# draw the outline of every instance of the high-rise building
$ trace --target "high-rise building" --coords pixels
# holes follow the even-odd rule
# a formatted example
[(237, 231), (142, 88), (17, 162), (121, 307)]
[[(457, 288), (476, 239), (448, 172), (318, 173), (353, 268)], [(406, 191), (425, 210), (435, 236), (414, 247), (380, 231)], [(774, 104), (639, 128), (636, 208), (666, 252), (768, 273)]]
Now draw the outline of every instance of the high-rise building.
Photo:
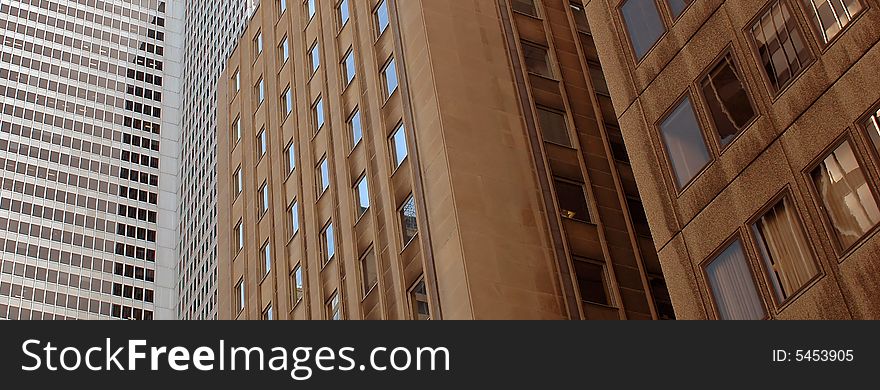
[(677, 317), (689, 319), (880, 319), (880, 249), (878, 197), (880, 193), (880, 133), (878, 128), (880, 49), (880, 3), (876, 0), (754, 0), (730, 1), (650, 0), (592, 1), (586, 5), (601, 59), (606, 71), (609, 89), (630, 155)]
[(564, 0), (522, 1), (459, 0), (451, 1), (362, 0), (320, 1), (274, 0), (259, 6), (218, 85), (218, 211), (219, 317), (225, 319), (653, 319), (673, 317), (662, 274), (582, 6)]
[(177, 196), (177, 172), (181, 58), (182, 2), (151, 0), (130, 1), (84, 0), (54, 1), (43, 0), (1, 1), (0, 10), (0, 187), (0, 319), (175, 319), (175, 260)]
[(179, 301), (176, 306), (178, 319), (217, 319), (216, 298), (216, 233), (217, 229), (216, 202), (216, 109), (216, 87), (218, 78), (257, 4), (258, 0), (195, 0), (186, 2), (185, 27), (185, 50), (183, 64), (183, 120), (181, 126), (180, 171), (180, 195), (178, 257), (177, 262)]

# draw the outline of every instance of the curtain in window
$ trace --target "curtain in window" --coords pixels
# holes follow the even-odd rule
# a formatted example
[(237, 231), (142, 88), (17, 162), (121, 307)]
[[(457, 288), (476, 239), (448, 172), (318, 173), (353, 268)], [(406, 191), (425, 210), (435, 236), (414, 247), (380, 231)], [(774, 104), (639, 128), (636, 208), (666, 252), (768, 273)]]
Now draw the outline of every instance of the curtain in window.
[(764, 307), (755, 285), (741, 241), (737, 240), (732, 244), (706, 267), (706, 272), (710, 286), (719, 315), (721, 320), (759, 320), (765, 317)]
[(827, 215), (836, 233), (841, 249), (848, 249), (880, 221), (880, 211), (870, 187), (849, 142), (845, 142), (839, 147), (814, 170), (812, 176), (815, 187), (824, 204)]
[(863, 8), (859, 0), (804, 0), (805, 6), (813, 16), (813, 20), (821, 32), (823, 40), (826, 43), (835, 37)]
[(779, 301), (784, 301), (818, 274), (819, 270), (801, 232), (800, 223), (788, 198), (784, 198), (781, 202), (774, 207), (758, 220), (754, 226), (761, 254)]

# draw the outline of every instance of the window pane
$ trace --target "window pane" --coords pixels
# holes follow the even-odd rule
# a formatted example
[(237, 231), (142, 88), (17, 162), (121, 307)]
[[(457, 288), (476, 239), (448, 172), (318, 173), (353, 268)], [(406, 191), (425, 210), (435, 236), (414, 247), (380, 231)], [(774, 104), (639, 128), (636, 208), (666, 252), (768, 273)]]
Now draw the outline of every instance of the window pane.
[(538, 17), (537, 7), (534, 0), (511, 0), (511, 6), (514, 11), (526, 14), (531, 16)]
[(323, 233), (323, 246), (325, 257), (325, 263), (329, 262), (335, 255), (335, 240), (333, 227), (332, 223), (328, 224)]
[(626, 0), (621, 9), (624, 21), (637, 59), (641, 60), (651, 47), (655, 44), (665, 31), (665, 27), (660, 17), (659, 11), (655, 2), (651, 0)]
[(286, 62), (289, 58), (289, 49), (288, 38), (284, 37), (280, 46), (281, 55), (282, 59), (282, 63)]
[(550, 78), (554, 77), (553, 69), (549, 58), (548, 48), (526, 42), (522, 42), (522, 47), (525, 65), (528, 72)]
[(291, 236), (297, 235), (299, 228), (299, 219), (298, 204), (295, 200), (288, 208), (289, 220), (290, 226), (289, 224), (289, 229)]
[(405, 159), (407, 158), (408, 153), (406, 141), (405, 129), (403, 125), (400, 125), (393, 135), (392, 138), (392, 147), (393, 159), (395, 163), (395, 168), (400, 167)]
[(603, 305), (610, 305), (606, 281), (605, 267), (604, 264), (594, 261), (578, 258), (574, 258), (574, 266), (581, 295), (582, 300)]
[(383, 72), (383, 76), (385, 80), (385, 88), (386, 97), (390, 97), (398, 88), (398, 77), (396, 69), (396, 64), (394, 59), (391, 59)]
[(421, 280), (413, 286), (413, 287), (410, 291), (410, 302), (411, 300), (413, 318), (417, 320), (431, 320), (430, 310), (425, 283)]
[(341, 320), (341, 317), (339, 303), (339, 298), (338, 294), (334, 292), (331, 298), (327, 304), (327, 320)]
[(325, 121), (325, 116), (323, 102), (322, 98), (319, 97), (315, 103), (313, 107), (313, 119), (315, 126), (315, 130), (316, 134), (324, 125)]
[(802, 35), (796, 21), (792, 16), (786, 4), (778, 1), (752, 26), (752, 33), (761, 60), (775, 92), (783, 88), (804, 69), (804, 64), (812, 59), (812, 54), (804, 42)]
[(358, 182), (355, 187), (355, 192), (358, 204), (357, 208), (357, 212), (358, 218), (366, 213), (370, 206), (369, 192), (368, 188), (368, 184), (366, 176), (363, 176)]
[(802, 233), (802, 228), (791, 201), (786, 197), (766, 213), (753, 225), (753, 229), (761, 256), (778, 301), (783, 302), (796, 292), (819, 273), (818, 266), (810, 251)]
[(255, 87), (258, 99), (258, 103), (260, 104), (264, 101), (265, 97), (264, 92), (265, 92), (263, 79), (260, 79)]
[(268, 146), (267, 143), (267, 136), (265, 130), (261, 130), (259, 134), (258, 135), (258, 157), (261, 157), (267, 153)]
[(317, 71), (320, 66), (319, 44), (315, 42), (309, 52), (309, 57), (311, 65), (311, 71), (313, 74)]
[(685, 8), (693, 2), (693, 0), (667, 0), (673, 17), (673, 19), (677, 19), (681, 15)]
[(271, 253), (271, 249), (268, 240), (263, 246), (261, 250), (263, 261), (263, 268), (264, 274), (268, 274), (271, 270), (272, 262)]
[(571, 183), (565, 181), (555, 180), (555, 185), (560, 211), (562, 217), (586, 222), (590, 222), (590, 216), (583, 185)]
[(873, 144), (875, 151), (880, 152), (880, 110), (874, 113), (865, 121), (864, 126), (868, 133), (869, 137)]
[(240, 280), (236, 287), (237, 294), (239, 298), (238, 301), (238, 305), (237, 309), (239, 313), (243, 311), (245, 307), (246, 303), (246, 297), (245, 293), (244, 280)]
[(706, 266), (706, 272), (710, 288), (719, 314), (719, 318), (723, 320), (759, 320), (765, 318), (765, 310), (752, 276), (741, 242), (738, 240), (733, 243), (723, 252)]
[(817, 193), (822, 200), (828, 219), (834, 230), (840, 249), (845, 250), (850, 248), (880, 221), (880, 213), (871, 186), (867, 181), (864, 173), (848, 140), (840, 146), (833, 152), (812, 172), (811, 177)]
[(286, 150), (286, 166), (288, 174), (292, 173), (296, 167), (295, 154), (296, 156), (295, 150), (293, 144), (290, 144)]
[(346, 56), (343, 62), (343, 66), (344, 74), (346, 82), (346, 85), (350, 84), (353, 80), (355, 76), (356, 72), (356, 66), (353, 51), (349, 51)]
[(861, 12), (864, 8), (859, 0), (803, 0), (806, 11), (819, 31), (823, 41), (827, 43), (837, 35), (844, 27), (848, 25), (853, 18)]
[(414, 198), (410, 196), (400, 209), (400, 225), (401, 227), (403, 244), (406, 245), (415, 237), (418, 232), (416, 207)]
[(570, 3), (570, 7), (572, 11), (577, 28), (580, 32), (587, 33), (591, 33), (591, 31), (583, 6), (579, 4)]
[(687, 185), (708, 163), (710, 159), (708, 150), (689, 97), (686, 97), (670, 115), (665, 118), (661, 125), (661, 129), (670, 161), (674, 171), (679, 189)]
[(300, 265), (297, 265), (293, 273), (292, 280), (291, 279), (292, 287), (291, 285), (292, 302), (294, 306), (303, 299), (303, 283), (302, 270)]
[(740, 74), (730, 54), (728, 54), (717, 64), (701, 82), (702, 91), (710, 110), (711, 116), (722, 145), (726, 146), (739, 134), (741, 130), (755, 118), (756, 114), (744, 85)]
[(567, 121), (565, 115), (562, 113), (538, 107), (537, 110), (538, 116), (544, 140), (550, 142), (570, 147), (571, 145)]
[(361, 258), (361, 266), (363, 286), (363, 294), (366, 295), (378, 282), (378, 275), (375, 254), (373, 249), (371, 249)]
[(345, 25), (349, 19), (349, 6), (347, 0), (344, 0), (339, 3), (338, 9), (340, 21), (340, 27)]
[(319, 194), (322, 194), (330, 188), (330, 184), (329, 164), (325, 156), (321, 161), (319, 165), (318, 174)]
[(353, 147), (358, 145), (361, 141), (363, 136), (361, 118), (359, 110), (356, 110), (350, 118), (349, 122), (350, 130), (351, 130), (352, 144)]
[(378, 6), (375, 11), (375, 18), (378, 30), (378, 35), (382, 35), (389, 25), (389, 16), (387, 6), (387, 1), (383, 0)]

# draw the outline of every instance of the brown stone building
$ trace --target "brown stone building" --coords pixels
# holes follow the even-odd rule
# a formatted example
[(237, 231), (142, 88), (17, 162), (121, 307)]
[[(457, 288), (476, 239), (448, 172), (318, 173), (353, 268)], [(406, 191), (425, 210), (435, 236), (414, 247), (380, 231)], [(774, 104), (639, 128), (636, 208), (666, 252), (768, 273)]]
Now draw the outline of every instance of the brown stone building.
[(880, 181), (878, 114), (880, 55), (880, 3), (876, 0), (592, 0), (584, 2), (621, 126), (678, 318), (691, 319), (850, 319), (880, 319), (880, 240), (878, 236)]
[(407, 0), (263, 0), (220, 81), (218, 120), (219, 314), (225, 319), (643, 319), (672, 318), (671, 304), (582, 6), (563, 0), (526, 1), (487, 0), (419, 1)]

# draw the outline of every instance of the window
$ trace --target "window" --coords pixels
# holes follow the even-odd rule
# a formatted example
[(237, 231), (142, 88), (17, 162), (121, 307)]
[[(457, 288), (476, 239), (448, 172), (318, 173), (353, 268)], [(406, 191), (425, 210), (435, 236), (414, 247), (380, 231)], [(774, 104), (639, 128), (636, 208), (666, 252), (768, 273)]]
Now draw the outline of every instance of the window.
[(839, 249), (844, 252), (853, 246), (874, 227), (880, 222), (880, 213), (871, 184), (867, 182), (866, 176), (849, 141), (845, 141), (819, 164), (810, 174), (816, 194), (821, 201), (826, 217), (832, 228)]
[(689, 97), (686, 96), (670, 114), (662, 121), (660, 128), (664, 141), (669, 160), (672, 166), (679, 190), (683, 188), (710, 162), (710, 156), (695, 113)]
[(240, 92), (241, 84), (240, 72), (237, 68), (233, 77), (233, 83), (234, 91), (237, 93), (239, 90)]
[(391, 148), (393, 160), (395, 164), (394, 168), (399, 168), (403, 163), (407, 157), (408, 153), (406, 139), (405, 128), (403, 124), (400, 124), (397, 129), (393, 134), (391, 138)]
[(554, 180), (559, 208), (562, 217), (589, 223), (591, 220), (583, 184), (556, 179)]
[(318, 193), (319, 197), (330, 188), (330, 177), (329, 164), (327, 160), (326, 156), (324, 156), (319, 163), (317, 171)]
[(331, 297), (326, 304), (326, 312), (328, 320), (341, 320), (340, 305), (339, 296), (337, 292), (334, 292)]
[(309, 51), (309, 62), (311, 65), (311, 74), (314, 75), (320, 67), (320, 58), (319, 45), (316, 40), (311, 47)]
[(282, 40), (280, 45), (279, 46), (280, 55), (281, 55), (282, 64), (287, 62), (289, 58), (289, 44), (287, 36), (285, 36)]
[(258, 101), (258, 105), (262, 104), (265, 98), (264, 80), (261, 77), (255, 86), (255, 94), (257, 97)]
[(354, 79), (356, 74), (356, 67), (354, 55), (353, 50), (350, 48), (346, 54), (342, 62), (342, 69), (345, 82), (345, 86), (349, 86)]
[(298, 204), (295, 199), (288, 207), (288, 229), (290, 237), (294, 236), (298, 233), (299, 227), (299, 217)]
[(354, 188), (355, 196), (357, 203), (357, 208), (356, 210), (358, 219), (366, 213), (370, 206), (370, 202), (368, 184), (367, 178), (365, 172), (356, 183)]
[(286, 0), (276, 0), (276, 3), (278, 7), (279, 11), (279, 15), (283, 14), (286, 11), (287, 7)]
[(361, 141), (363, 137), (362, 123), (360, 114), (359, 109), (355, 109), (351, 115), (348, 120), (348, 126), (350, 131), (352, 143), (352, 149), (358, 145)]
[(759, 58), (769, 79), (773, 92), (779, 92), (804, 69), (806, 63), (812, 60), (812, 55), (804, 40), (797, 22), (793, 17), (786, 3), (780, 0), (773, 3), (770, 7), (753, 25), (751, 29), (752, 36), (757, 49)]
[(819, 32), (823, 43), (828, 43), (860, 13), (864, 8), (859, 0), (803, 0), (805, 11), (812, 20), (814, 26)]
[(630, 40), (636, 58), (639, 62), (657, 42), (661, 36), (665, 33), (666, 29), (661, 17), (656, 3), (652, 0), (625, 0), (620, 9)]
[(384, 82), (385, 90), (384, 89), (386, 99), (390, 97), (398, 88), (398, 77), (394, 58), (391, 58), (387, 63), (385, 67), (382, 72), (382, 77)]
[(670, 10), (673, 19), (677, 19), (684, 11), (694, 0), (666, 0)]
[(257, 154), (259, 160), (267, 153), (268, 149), (268, 144), (267, 135), (265, 129), (261, 129), (261, 130), (257, 136)]
[(737, 239), (705, 266), (707, 280), (719, 318), (723, 320), (759, 320), (764, 318), (766, 313), (761, 299), (753, 278), (741, 241)]
[(242, 131), (241, 118), (237, 117), (234, 122), (233, 127), (232, 125), (233, 131), (233, 145), (237, 144), (240, 140), (242, 136)]
[(235, 288), (236, 294), (238, 298), (237, 306), (236, 308), (236, 312), (239, 313), (243, 312), (246, 306), (246, 293), (245, 289), (244, 280), (240, 279)]
[(378, 282), (378, 273), (374, 249), (370, 248), (360, 259), (360, 264), (362, 279), (363, 295), (366, 296)]
[(382, 0), (378, 5), (374, 11), (374, 18), (377, 30), (377, 37), (382, 35), (386, 30), (390, 24), (389, 13), (386, 0)]
[(728, 53), (713, 67), (700, 83), (703, 96), (707, 103), (715, 129), (719, 137), (722, 147), (726, 146), (757, 116), (746, 89), (743, 79), (733, 59), (732, 54)]
[(271, 248), (268, 239), (261, 248), (260, 252), (260, 256), (263, 261), (262, 268), (263, 274), (266, 275), (271, 271), (272, 265)]
[(523, 41), (522, 44), (522, 48), (526, 70), (530, 73), (549, 78), (554, 78), (553, 68), (550, 59), (548, 48), (527, 42)]
[(244, 248), (245, 241), (244, 238), (244, 229), (241, 220), (235, 226), (233, 232), (233, 239), (236, 240), (234, 254), (237, 256)]
[(332, 260), (335, 255), (335, 242), (333, 226), (332, 221), (326, 225), (326, 226), (321, 233), (322, 240), (321, 241), (322, 248), (321, 249), (322, 253), (324, 256), (324, 264), (328, 263)]
[(281, 97), (282, 114), (282, 118), (285, 119), (292, 113), (293, 107), (292, 93), (289, 86), (284, 92)]
[(583, 6), (572, 2), (573, 3), (569, 3), (572, 12), (578, 31), (583, 33), (590, 34), (591, 30)]
[(292, 141), (285, 150), (285, 155), (287, 174), (290, 175), (296, 168), (296, 155), (294, 146)]
[(291, 292), (292, 306), (296, 306), (303, 298), (304, 289), (303, 280), (302, 270), (301, 265), (298, 264), (294, 269), (291, 275)]
[(418, 232), (417, 215), (416, 207), (414, 198), (411, 194), (399, 209), (400, 225), (402, 237), (402, 242), (405, 247), (413, 240)]
[(602, 305), (611, 306), (610, 296), (607, 284), (607, 277), (604, 263), (598, 261), (575, 257), (573, 257), (573, 263), (582, 300), (588, 302)]
[(571, 146), (568, 124), (565, 114), (561, 112), (541, 107), (537, 107), (538, 119), (540, 123), (542, 133), (545, 141), (569, 147)]
[(272, 306), (270, 303), (264, 310), (262, 314), (262, 320), (267, 321), (269, 321), (273, 320), (273, 311)]
[(269, 195), (268, 186), (266, 182), (264, 182), (259, 190), (260, 206), (259, 210), (259, 214), (261, 217), (268, 212), (269, 208)]
[(304, 4), (309, 18), (311, 20), (316, 14), (316, 0), (305, 0)]
[(819, 274), (819, 268), (804, 237), (802, 227), (792, 202), (789, 196), (785, 196), (774, 206), (761, 216), (751, 227), (756, 240), (760, 257), (763, 262), (778, 304), (784, 302)]
[(243, 190), (243, 176), (240, 165), (233, 175), (233, 180), (234, 198), (236, 198), (240, 195)]
[(316, 134), (322, 129), (325, 123), (325, 115), (322, 97), (319, 96), (313, 105), (312, 110), (312, 118), (315, 128), (314, 130)]
[(254, 52), (254, 62), (259, 56), (263, 50), (263, 39), (261, 31), (256, 34), (256, 35), (253, 42)]
[(409, 291), (409, 296), (413, 319), (418, 320), (431, 320), (430, 307), (428, 299), (426, 286), (423, 278), (413, 285), (413, 286)]
[(522, 13), (531, 16), (535, 17), (539, 17), (537, 5), (535, 4), (535, 0), (511, 0), (511, 8), (516, 12)]
[(864, 122), (864, 126), (868, 134), (869, 139), (873, 142), (874, 150), (880, 153), (880, 109), (870, 115)]
[(339, 24), (340, 29), (346, 25), (350, 17), (350, 11), (349, 7), (348, 0), (343, 0), (339, 2), (337, 8), (338, 12)]

